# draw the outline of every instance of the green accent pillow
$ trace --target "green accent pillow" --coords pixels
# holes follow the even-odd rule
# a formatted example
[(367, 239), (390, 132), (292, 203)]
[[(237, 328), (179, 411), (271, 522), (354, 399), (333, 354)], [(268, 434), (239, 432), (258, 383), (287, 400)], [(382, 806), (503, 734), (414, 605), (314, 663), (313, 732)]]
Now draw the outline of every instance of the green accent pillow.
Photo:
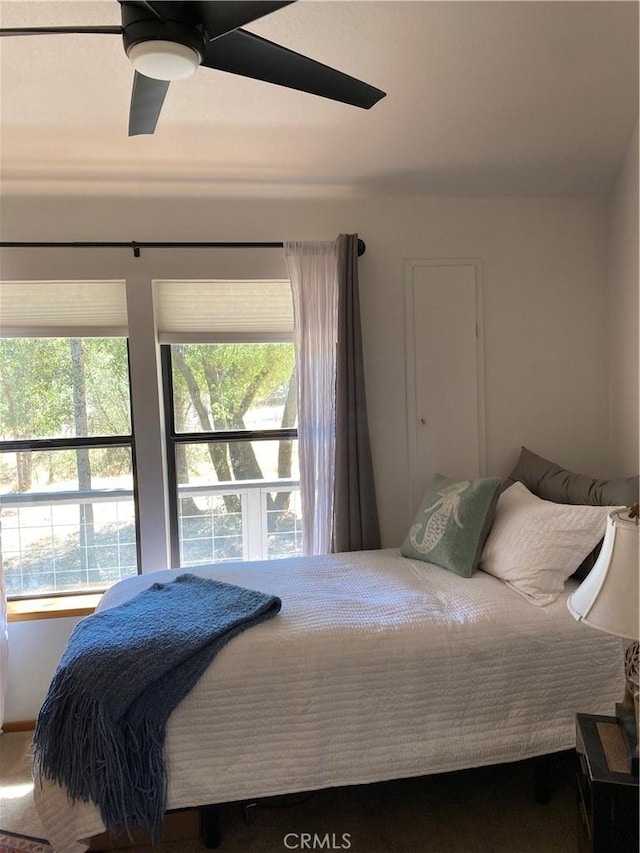
[(437, 473), (426, 491), (408, 534), (400, 549), (404, 556), (436, 564), (463, 577), (470, 577), (478, 565), (483, 547), (494, 518), (501, 483), (500, 479), (486, 478), (467, 481), (457, 481)]

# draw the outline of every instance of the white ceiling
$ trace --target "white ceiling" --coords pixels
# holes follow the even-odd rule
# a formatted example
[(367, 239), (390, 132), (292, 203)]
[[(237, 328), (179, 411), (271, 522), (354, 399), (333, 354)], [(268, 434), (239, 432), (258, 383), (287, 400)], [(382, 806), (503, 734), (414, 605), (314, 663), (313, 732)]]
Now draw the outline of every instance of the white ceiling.
[[(380, 191), (466, 196), (604, 194), (611, 189), (638, 116), (638, 2), (524, 2), (474, 2), (302, 0), (249, 25), (247, 29), (384, 89), (388, 96), (368, 111), (202, 67), (192, 79), (172, 83), (154, 136), (126, 136), (132, 71), (117, 35), (61, 35), (3, 38), (0, 45), (2, 190), (6, 193), (112, 193), (133, 190), (139, 193), (320, 195)], [(0, 26), (120, 24), (120, 5), (114, 0), (0, 1)]]

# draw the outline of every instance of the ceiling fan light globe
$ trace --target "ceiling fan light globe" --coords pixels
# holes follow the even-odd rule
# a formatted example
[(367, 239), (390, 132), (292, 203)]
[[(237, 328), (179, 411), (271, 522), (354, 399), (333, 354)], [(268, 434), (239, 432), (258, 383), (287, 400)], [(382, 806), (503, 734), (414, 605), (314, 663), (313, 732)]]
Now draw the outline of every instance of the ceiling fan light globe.
[(157, 40), (139, 42), (131, 47), (127, 53), (136, 71), (147, 77), (159, 80), (170, 81), (187, 78), (197, 71), (200, 63), (200, 56), (195, 50), (182, 44), (176, 42)]

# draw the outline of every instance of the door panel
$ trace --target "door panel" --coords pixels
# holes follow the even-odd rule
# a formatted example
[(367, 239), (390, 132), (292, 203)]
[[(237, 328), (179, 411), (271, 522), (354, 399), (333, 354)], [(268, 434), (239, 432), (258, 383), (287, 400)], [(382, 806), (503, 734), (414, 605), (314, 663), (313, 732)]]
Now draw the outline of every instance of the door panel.
[(463, 480), (485, 475), (484, 401), (481, 308), (481, 270), (479, 260), (413, 260), (405, 262), (406, 355), (409, 463), (411, 513), (415, 511), (425, 489), (436, 472)]

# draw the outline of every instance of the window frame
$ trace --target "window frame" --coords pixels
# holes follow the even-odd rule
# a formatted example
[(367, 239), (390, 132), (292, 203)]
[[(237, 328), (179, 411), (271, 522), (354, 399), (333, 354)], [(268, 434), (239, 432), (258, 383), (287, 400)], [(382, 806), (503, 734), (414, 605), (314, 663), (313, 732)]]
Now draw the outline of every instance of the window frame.
[[(98, 337), (121, 337), (125, 339), (127, 356), (128, 393), (131, 417), (130, 422), (131, 428), (129, 433), (110, 436), (84, 436), (57, 438), (0, 440), (0, 453), (35, 452), (53, 450), (75, 450), (83, 448), (94, 449), (121, 447), (128, 448), (131, 454), (134, 511), (135, 517), (137, 576), (142, 573), (139, 511), (135, 433), (133, 414), (133, 402), (129, 340), (129, 335), (115, 335), (106, 333)], [(30, 592), (7, 594), (7, 602), (81, 596), (103, 593), (108, 587), (94, 586), (69, 590), (60, 590), (38, 593)], [(51, 333), (40, 335), (35, 334), (23, 335), (16, 334), (11, 337), (27, 339), (52, 338)], [(74, 335), (60, 333), (59, 338), (82, 338), (87, 336), (82, 334)], [(1, 509), (4, 495), (0, 495), (0, 507)]]
[[(203, 444), (211, 442), (225, 443), (238, 442), (250, 442), (256, 440), (277, 440), (298, 439), (298, 427), (260, 430), (217, 430), (196, 432), (177, 432), (175, 428), (174, 405), (174, 393), (171, 351), (172, 343), (161, 343), (160, 348), (161, 371), (164, 405), (164, 416), (167, 476), (169, 487), (168, 493), (169, 523), (169, 541), (171, 565), (181, 568), (180, 555), (177, 471), (176, 460), (176, 447), (181, 444)], [(239, 343), (260, 343), (253, 338), (251, 341), (241, 340), (233, 341)], [(243, 481), (231, 481), (239, 483)], [(228, 340), (224, 343), (233, 342)]]

